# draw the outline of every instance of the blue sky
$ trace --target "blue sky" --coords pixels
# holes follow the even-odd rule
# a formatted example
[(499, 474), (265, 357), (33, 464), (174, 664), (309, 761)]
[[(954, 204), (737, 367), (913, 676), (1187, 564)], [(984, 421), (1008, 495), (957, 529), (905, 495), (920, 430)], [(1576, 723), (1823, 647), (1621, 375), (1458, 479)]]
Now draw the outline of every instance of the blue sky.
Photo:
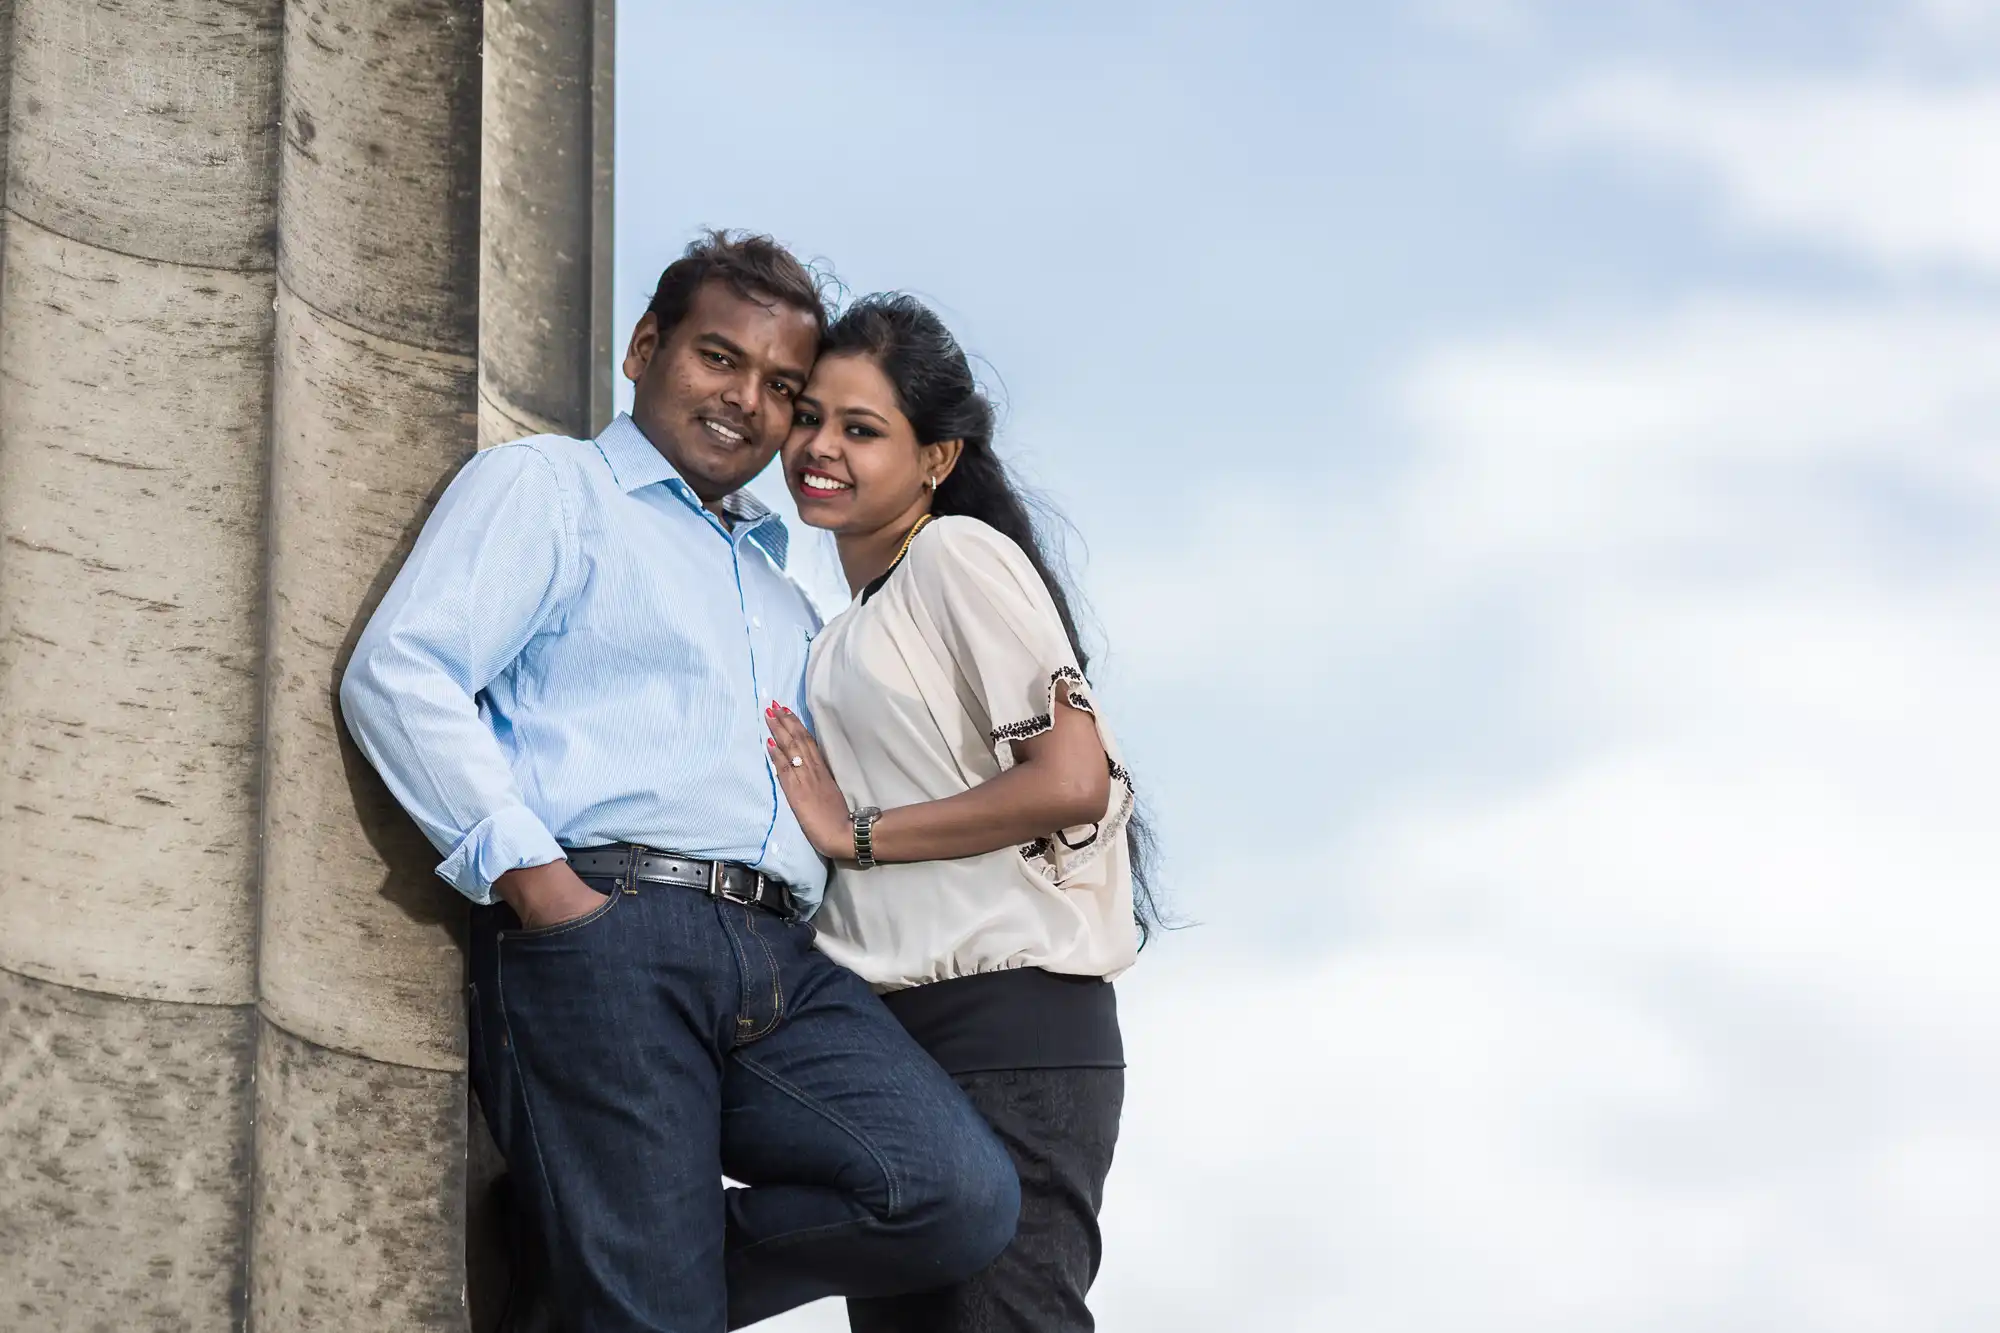
[[(2000, 1225), (2000, 998), (1991, 967), (2000, 641), (1991, 613), (2000, 545), (2000, 7), (1973, 0), (1799, 6), (1432, 0), (1402, 5), (626, 5), (621, 15), (617, 287), (622, 338), (659, 270), (702, 224), (759, 228), (832, 265), (853, 292), (899, 287), (928, 296), (985, 362), (1007, 408), (1003, 447), (1079, 526), (1115, 721), (1164, 831), (1173, 898), (1200, 925), (1152, 948), (1121, 988), (1134, 1068), (1096, 1303), (1104, 1329), (1942, 1330), (1991, 1326), (2000, 1286), (1976, 1241)], [(781, 1326), (841, 1328), (828, 1308)]]

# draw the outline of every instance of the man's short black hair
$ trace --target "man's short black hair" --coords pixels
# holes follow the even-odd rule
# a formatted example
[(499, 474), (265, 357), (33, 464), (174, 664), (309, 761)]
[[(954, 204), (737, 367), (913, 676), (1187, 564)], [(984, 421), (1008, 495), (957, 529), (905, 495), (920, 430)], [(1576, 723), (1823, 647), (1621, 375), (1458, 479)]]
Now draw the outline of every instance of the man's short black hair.
[(708, 281), (721, 281), (740, 298), (767, 305), (788, 305), (812, 314), (821, 337), (829, 324), (823, 291), (826, 281), (768, 235), (712, 228), (692, 242), (680, 257), (665, 269), (648, 306), (663, 341), (685, 318), (698, 290)]

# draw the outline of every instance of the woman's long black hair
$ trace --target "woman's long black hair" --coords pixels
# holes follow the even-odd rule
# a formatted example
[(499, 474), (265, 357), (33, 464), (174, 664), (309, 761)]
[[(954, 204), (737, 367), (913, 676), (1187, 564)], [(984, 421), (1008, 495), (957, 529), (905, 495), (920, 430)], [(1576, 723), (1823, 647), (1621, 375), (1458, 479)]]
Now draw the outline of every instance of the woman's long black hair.
[[(1047, 504), (1015, 483), (994, 448), (995, 410), (976, 381), (964, 351), (937, 315), (916, 298), (898, 292), (858, 298), (832, 323), (821, 345), (820, 355), (865, 354), (884, 371), (920, 444), (957, 439), (964, 443), (957, 465), (936, 491), (932, 505), (934, 515), (975, 517), (1009, 538), (1024, 552), (1051, 595), (1079, 668), (1088, 674), (1088, 657), (1079, 637), (1068, 583), (1045, 529), (1062, 521)], [(1154, 847), (1149, 826), (1136, 808), (1127, 823), (1136, 921), (1142, 945), (1162, 923), (1150, 877)], [(1045, 523), (1034, 521), (1039, 510)]]

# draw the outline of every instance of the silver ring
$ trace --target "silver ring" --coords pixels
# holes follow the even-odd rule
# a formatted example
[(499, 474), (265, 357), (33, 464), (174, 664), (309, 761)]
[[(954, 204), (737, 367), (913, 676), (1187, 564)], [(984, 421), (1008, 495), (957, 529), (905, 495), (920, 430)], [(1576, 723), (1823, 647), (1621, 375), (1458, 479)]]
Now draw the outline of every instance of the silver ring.
[(804, 761), (801, 756), (793, 756), (790, 760), (791, 767), (798, 768), (803, 766)]

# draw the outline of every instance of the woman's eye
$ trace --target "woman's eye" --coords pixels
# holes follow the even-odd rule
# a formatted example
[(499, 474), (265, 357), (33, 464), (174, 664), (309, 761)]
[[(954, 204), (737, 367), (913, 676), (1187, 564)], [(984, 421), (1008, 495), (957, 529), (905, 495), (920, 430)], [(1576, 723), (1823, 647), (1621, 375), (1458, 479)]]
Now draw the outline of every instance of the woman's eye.
[(847, 429), (847, 434), (852, 437), (865, 439), (874, 438), (879, 435), (879, 432), (869, 427), (861, 425), (850, 425)]
[(804, 409), (795, 410), (793, 421), (794, 425), (807, 428), (816, 428), (820, 423), (820, 419), (813, 413)]

